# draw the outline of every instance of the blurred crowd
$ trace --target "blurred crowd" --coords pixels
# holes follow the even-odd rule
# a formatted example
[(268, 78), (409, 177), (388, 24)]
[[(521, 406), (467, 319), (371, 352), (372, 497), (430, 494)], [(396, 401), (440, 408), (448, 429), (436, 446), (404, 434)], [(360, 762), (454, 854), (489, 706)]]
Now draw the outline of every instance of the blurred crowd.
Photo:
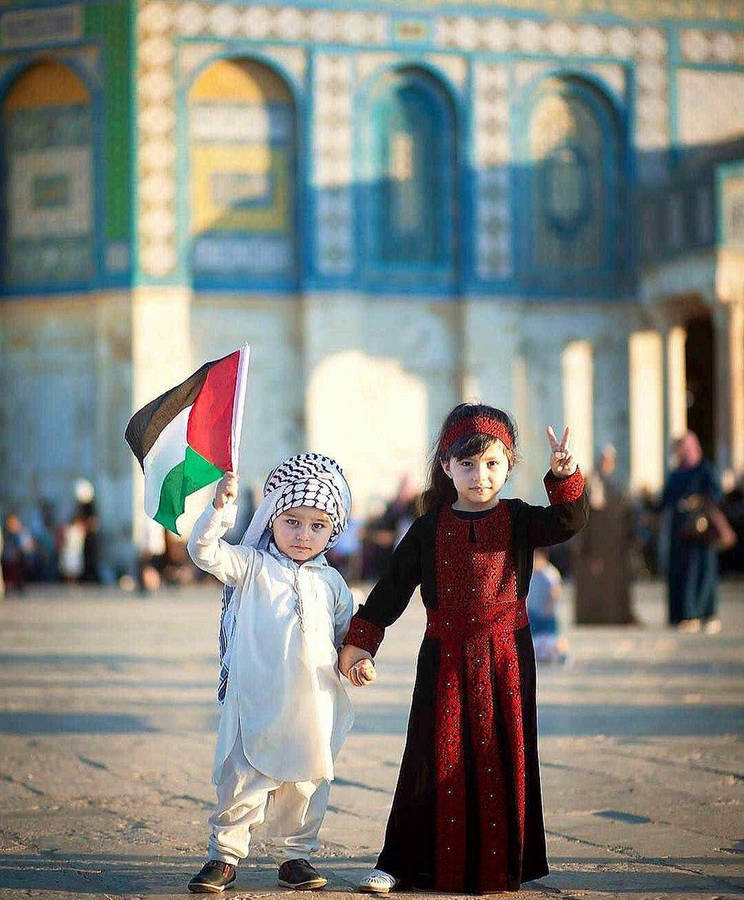
[[(127, 571), (113, 572), (101, 564), (101, 526), (96, 508), (94, 487), (82, 478), (76, 483), (71, 513), (60, 522), (52, 505), (44, 502), (23, 519), (14, 510), (6, 511), (0, 537), (5, 594), (22, 593), (28, 582), (117, 583), (125, 589), (150, 592), (164, 585), (185, 585), (205, 576), (190, 563), (184, 541), (148, 519), (136, 537), (137, 554)], [(588, 477), (592, 510), (590, 527), (569, 544), (552, 548), (545, 562), (563, 578), (571, 576), (577, 584), (577, 621), (590, 623), (594, 621), (633, 622), (628, 589), (631, 581), (664, 576), (669, 566), (670, 525), (659, 497), (646, 493), (632, 497), (615, 478), (616, 453), (607, 446)], [(394, 549), (418, 513), (419, 494), (413, 478), (405, 476), (393, 498), (372, 500), (366, 517), (353, 517), (341, 540), (328, 554), (330, 562), (338, 568), (350, 583), (373, 582), (385, 571)], [(719, 507), (739, 539), (733, 546), (717, 554), (722, 575), (744, 577), (744, 479), (736, 480), (731, 472), (724, 473)], [(241, 496), (238, 524), (225, 536), (228, 541), (238, 542), (255, 508), (253, 495), (248, 490)], [(608, 554), (615, 554), (616, 562), (608, 567)], [(593, 599), (600, 592), (601, 604)], [(588, 609), (581, 608), (585, 596)]]

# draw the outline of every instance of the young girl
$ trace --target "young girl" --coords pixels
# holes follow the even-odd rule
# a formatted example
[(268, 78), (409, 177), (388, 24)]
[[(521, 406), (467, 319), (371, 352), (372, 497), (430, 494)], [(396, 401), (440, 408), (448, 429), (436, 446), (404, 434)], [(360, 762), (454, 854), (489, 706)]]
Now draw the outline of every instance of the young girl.
[(587, 507), (583, 479), (568, 448), (568, 428), (559, 442), (550, 428), (551, 469), (544, 479), (551, 507), (532, 506), (520, 500), (498, 499), (516, 460), (516, 430), (507, 414), (488, 405), (462, 404), (451, 411), (442, 428), (423, 500), (424, 514), (415, 521), (397, 548), (388, 571), (353, 618), (340, 659), (340, 668), (358, 686), (388, 627), (403, 613), (416, 586), (420, 584), (428, 622), (419, 655), (405, 750), (382, 851), (375, 868), (359, 884), (360, 891), (386, 893), (396, 887), (474, 893), (517, 890), (522, 883), (548, 874), (538, 768), (534, 653), (525, 605), (535, 548), (567, 540), (587, 523)]
[(223, 705), (219, 722), (213, 774), (218, 798), (205, 866), (188, 884), (192, 892), (221, 892), (235, 881), (237, 863), (248, 855), (251, 827), (262, 822), (270, 794), (284, 839), (279, 885), (296, 889), (322, 888), (327, 882), (309, 862), (326, 809), (335, 758), (353, 721), (350, 703), (338, 676), (337, 651), (348, 628), (353, 610), (352, 594), (340, 574), (326, 563), (323, 551), (334, 545), (346, 527), (351, 501), (348, 485), (336, 461), (317, 454), (301, 454), (283, 462), (267, 477), (263, 498), (239, 546), (219, 540), (235, 520), (226, 513), (226, 504), (238, 495), (237, 477), (228, 472), (218, 484), (215, 496), (195, 525), (187, 548), (195, 563), (225, 584), (220, 632), (221, 666), (218, 698)]

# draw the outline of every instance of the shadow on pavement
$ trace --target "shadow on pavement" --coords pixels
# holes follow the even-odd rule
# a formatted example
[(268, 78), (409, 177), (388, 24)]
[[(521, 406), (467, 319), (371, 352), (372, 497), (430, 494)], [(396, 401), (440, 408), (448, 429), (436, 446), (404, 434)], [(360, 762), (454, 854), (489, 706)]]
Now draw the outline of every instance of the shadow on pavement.
[[(744, 728), (744, 706), (737, 704), (636, 705), (621, 704), (598, 704), (562, 705), (543, 703), (538, 705), (538, 724), (540, 736), (586, 736), (599, 735), (629, 737), (634, 736), (671, 736), (740, 734)], [(357, 708), (354, 732), (360, 734), (400, 734), (405, 732), (409, 710), (408, 705), (390, 705), (386, 707)]]
[[(733, 704), (705, 705), (701, 704), (645, 706), (594, 704), (574, 705), (541, 704), (538, 708), (539, 732), (540, 736), (584, 736), (601, 735), (628, 738), (635, 736), (675, 736), (736, 734), (744, 732), (744, 706)], [(31, 711), (0, 712), (0, 734), (27, 735), (72, 734), (127, 734), (185, 730), (190, 732), (213, 733), (216, 727), (216, 713), (196, 716), (178, 714), (178, 704), (171, 704), (157, 729), (144, 717), (126, 714), (92, 713), (54, 713)], [(358, 710), (354, 730), (358, 734), (398, 735), (405, 733), (409, 709), (407, 704)], [(196, 703), (192, 701), (182, 705), (189, 708), (214, 708), (214, 703)]]
[(140, 717), (125, 714), (87, 713), (50, 713), (30, 711), (15, 711), (11, 712), (0, 712), (0, 733), (17, 735), (74, 734), (116, 734), (149, 733), (156, 731), (146, 720)]
[[(199, 869), (203, 862), (202, 857), (174, 856), (147, 857), (114, 855), (80, 855), (66, 859), (55, 856), (35, 856), (28, 854), (10, 854), (0, 857), (0, 891), (51, 891), (68, 892), (75, 896), (110, 894), (129, 894), (157, 896), (170, 895), (189, 896), (186, 886), (188, 881)], [(362, 873), (372, 866), (376, 858), (372, 855), (352, 858), (317, 858), (313, 861), (329, 880), (328, 890), (347, 893), (353, 889)], [(226, 897), (243, 890), (285, 893), (277, 885), (277, 867), (271, 857), (256, 857), (240, 867), (234, 891), (227, 892)]]
[[(149, 656), (129, 654), (41, 653), (28, 654), (24, 653), (0, 653), (0, 666), (18, 666), (22, 665), (47, 666), (57, 669), (61, 667), (87, 667), (104, 666), (116, 672), (123, 666), (159, 665), (170, 668), (173, 666), (173, 658), (166, 656)], [(179, 665), (203, 664), (215, 666), (215, 658), (212, 654), (194, 657), (188, 656), (179, 657)]]
[[(531, 883), (531, 887), (538, 888), (542, 887), (561, 891), (581, 891), (630, 895), (638, 894), (644, 897), (662, 897), (666, 895), (719, 897), (723, 894), (738, 894), (744, 891), (744, 880), (733, 879), (709, 872), (716, 867), (730, 866), (730, 861), (719, 857), (666, 857), (662, 860), (652, 859), (639, 859), (599, 858), (583, 859), (576, 857), (552, 857), (550, 861), (552, 872), (547, 878)], [(623, 867), (632, 865), (636, 871), (622, 871)], [(705, 872), (695, 871), (703, 867), (709, 871)]]
[[(54, 857), (19, 854), (0, 857), (0, 890), (70, 892), (77, 896), (105, 893), (151, 896), (188, 895), (186, 885), (190, 877), (198, 871), (202, 860), (196, 857), (177, 856), (150, 858), (138, 856), (103, 855), (82, 855), (66, 860)], [(744, 889), (744, 882), (694, 871), (698, 866), (713, 867), (726, 861), (710, 857), (683, 857), (658, 860), (632, 860), (641, 871), (618, 871), (627, 861), (614, 857), (585, 859), (565, 857), (551, 859), (554, 870), (551, 876), (528, 885), (530, 892), (582, 891), (597, 892), (618, 891), (624, 895), (689, 896), (726, 892), (738, 893)], [(330, 879), (326, 892), (352, 892), (360, 876), (375, 862), (375, 856), (316, 858), (315, 865)], [(259, 857), (240, 867), (235, 889), (226, 893), (228, 897), (237, 892), (286, 893), (277, 888), (275, 863), (269, 857)]]

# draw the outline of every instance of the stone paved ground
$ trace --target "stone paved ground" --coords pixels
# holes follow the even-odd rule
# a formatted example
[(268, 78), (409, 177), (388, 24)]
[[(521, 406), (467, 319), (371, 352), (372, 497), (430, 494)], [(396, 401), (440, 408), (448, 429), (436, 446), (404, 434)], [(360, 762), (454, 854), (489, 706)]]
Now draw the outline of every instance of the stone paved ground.
[[(0, 605), (0, 898), (149, 898), (186, 896), (185, 881), (200, 865), (212, 795), (209, 776), (216, 717), (213, 696), (215, 670), (214, 647), (218, 597), (214, 588), (166, 592), (145, 599), (115, 591), (68, 591), (54, 587)], [(645, 628), (569, 628), (576, 664), (568, 668), (540, 670), (540, 729), (551, 875), (514, 896), (529, 898), (727, 898), (744, 894), (744, 584), (725, 587), (720, 636), (678, 635), (663, 628), (663, 597), (658, 585), (639, 586), (636, 603)], [(377, 684), (355, 693), (357, 724), (341, 754), (319, 864), (332, 878), (326, 894), (348, 894), (378, 850), (397, 771), (423, 617), (416, 602), (387, 638), (379, 657)], [(279, 897), (265, 832), (258, 833), (253, 860), (241, 868), (234, 897)]]

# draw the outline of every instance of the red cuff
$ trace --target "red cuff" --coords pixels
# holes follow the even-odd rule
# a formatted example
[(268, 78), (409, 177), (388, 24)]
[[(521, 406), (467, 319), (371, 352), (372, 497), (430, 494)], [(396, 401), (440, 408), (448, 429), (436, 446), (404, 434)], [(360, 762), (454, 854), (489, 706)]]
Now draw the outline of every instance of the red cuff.
[(562, 478), (556, 477), (550, 470), (546, 475), (544, 479), (545, 486), (551, 505), (570, 502), (577, 500), (583, 494), (585, 483), (584, 478), (578, 467), (572, 475)]
[(370, 621), (354, 616), (351, 621), (349, 630), (343, 641), (344, 645), (352, 645), (361, 649), (365, 650), (374, 656), (378, 649), (384, 636), (384, 630), (375, 625)]

